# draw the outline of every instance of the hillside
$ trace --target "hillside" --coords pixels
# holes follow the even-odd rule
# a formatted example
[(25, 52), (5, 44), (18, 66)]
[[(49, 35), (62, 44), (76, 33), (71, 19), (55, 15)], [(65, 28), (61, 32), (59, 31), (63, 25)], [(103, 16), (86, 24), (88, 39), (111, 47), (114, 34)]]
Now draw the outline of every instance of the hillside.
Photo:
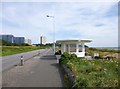
[(21, 44), (12, 43), (4, 40), (0, 39), (0, 46), (29, 46), (29, 45), (25, 43)]
[(2, 46), (2, 54), (1, 52), (0, 56), (6, 56), (10, 55), (17, 54), (25, 52), (33, 51), (36, 50), (43, 49), (43, 47), (39, 47), (31, 46)]
[(3, 46), (1, 45), (5, 46), (9, 46), (14, 45), (12, 43), (4, 40), (0, 39), (0, 46)]

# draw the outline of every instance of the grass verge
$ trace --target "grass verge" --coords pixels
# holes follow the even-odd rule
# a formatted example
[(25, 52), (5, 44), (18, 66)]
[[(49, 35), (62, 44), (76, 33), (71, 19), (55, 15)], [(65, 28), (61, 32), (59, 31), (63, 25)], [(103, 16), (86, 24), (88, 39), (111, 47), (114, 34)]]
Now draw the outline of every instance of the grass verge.
[(72, 54), (73, 55), (66, 53), (65, 53), (61, 56), (60, 63), (66, 65), (69, 69), (70, 67), (70, 69), (75, 77), (74, 87), (118, 87), (119, 85), (120, 68), (119, 65), (120, 61), (119, 59), (107, 60), (81, 60), (81, 59), (76, 57), (76, 56)]
[(6, 56), (20, 53), (32, 51), (42, 49), (46, 47), (41, 47), (27, 46), (2, 46), (1, 48), (0, 46), (1, 51), (0, 49), (0, 56)]

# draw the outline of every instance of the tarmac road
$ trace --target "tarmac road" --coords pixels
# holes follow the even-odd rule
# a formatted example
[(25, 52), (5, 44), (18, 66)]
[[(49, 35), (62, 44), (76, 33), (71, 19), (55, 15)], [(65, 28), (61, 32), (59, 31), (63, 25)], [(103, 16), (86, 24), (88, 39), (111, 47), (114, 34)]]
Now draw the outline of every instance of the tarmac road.
[(25, 61), (31, 58), (31, 57), (35, 57), (33, 56), (40, 54), (38, 53), (43, 53), (47, 50), (49, 49), (42, 49), (40, 50), (39, 50), (28, 52), (17, 54), (9, 56), (6, 56), (2, 57), (2, 71), (4, 71), (19, 64), (20, 64), (21, 61), (20, 60), (22, 55), (23, 57), (24, 62)]
[(2, 76), (2, 86), (5, 87), (63, 87), (63, 77), (59, 64), (57, 62), (55, 55), (53, 55), (53, 51), (52, 49), (48, 49), (44, 52), (46, 53), (41, 53), (41, 54), (36, 56), (25, 62), (26, 63), (22, 66), (17, 66), (6, 71), (3, 71)]

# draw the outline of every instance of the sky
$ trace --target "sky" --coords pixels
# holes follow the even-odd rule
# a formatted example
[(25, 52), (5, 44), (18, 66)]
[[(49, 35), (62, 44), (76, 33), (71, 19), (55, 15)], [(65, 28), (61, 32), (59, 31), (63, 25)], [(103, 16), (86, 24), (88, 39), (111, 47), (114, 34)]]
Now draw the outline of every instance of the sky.
[[(84, 2), (37, 2), (12, 2), (14, 1), (8, 2), (8, 0), (6, 2), (2, 2), (0, 3), (0, 7), (2, 7), (2, 9), (0, 9), (0, 12), (2, 12), (2, 14), (0, 14), (0, 20), (1, 18), (0, 24), (2, 32), (2, 34), (12, 34), (15, 36), (22, 36), (28, 39), (31, 39), (33, 44), (41, 42), (39, 41), (41, 36), (46, 36), (48, 41), (49, 42), (53, 42), (53, 34), (55, 34), (55, 41), (57, 40), (72, 39), (91, 39), (94, 41), (90, 43), (87, 45), (94, 47), (114, 47), (118, 46), (118, 2), (105, 2), (101, 1), (97, 2), (92, 2), (88, 1)], [(48, 17), (45, 15), (54, 16), (54, 18)]]

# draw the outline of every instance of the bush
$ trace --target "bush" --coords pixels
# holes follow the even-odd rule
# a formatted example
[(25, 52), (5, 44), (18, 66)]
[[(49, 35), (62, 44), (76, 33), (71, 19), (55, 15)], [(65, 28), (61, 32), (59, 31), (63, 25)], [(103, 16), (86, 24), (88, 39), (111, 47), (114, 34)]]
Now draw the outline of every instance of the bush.
[(73, 61), (77, 61), (78, 59), (77, 55), (73, 54), (70, 54), (70, 60)]
[[(73, 54), (70, 54), (66, 52), (64, 52), (61, 56), (60, 63), (65, 63), (65, 64), (69, 61), (77, 61), (79, 58), (78, 59), (77, 55)], [(57, 54), (57, 53), (56, 52), (56, 54)]]
[(66, 52), (64, 52), (61, 56), (60, 61), (59, 62), (63, 64), (65, 63), (66, 64), (70, 59), (70, 54)]
[(21, 46), (30, 46), (30, 45), (26, 43), (22, 43), (22, 44), (19, 45)]
[(12, 46), (12, 43), (4, 40), (0, 39), (0, 43), (2, 43), (0, 45), (3, 46)]
[(20, 44), (13, 43), (12, 45), (15, 46), (20, 46)]

